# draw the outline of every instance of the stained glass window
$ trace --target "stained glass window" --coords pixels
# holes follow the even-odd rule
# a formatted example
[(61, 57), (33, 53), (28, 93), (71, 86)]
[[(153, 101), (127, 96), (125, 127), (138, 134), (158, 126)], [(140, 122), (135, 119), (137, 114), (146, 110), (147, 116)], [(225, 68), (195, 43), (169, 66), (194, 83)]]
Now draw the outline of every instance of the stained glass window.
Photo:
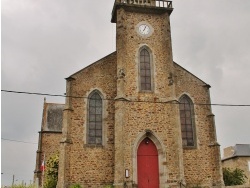
[(179, 105), (180, 113), (181, 129), (182, 135), (182, 140), (183, 146), (195, 146), (194, 136), (193, 113), (193, 104), (188, 96), (185, 95), (181, 98), (180, 103), (180, 107)]
[(96, 92), (92, 93), (89, 98), (88, 115), (88, 144), (94, 144), (101, 145), (102, 143), (102, 108), (103, 110), (102, 100), (101, 96)]
[(150, 60), (150, 56), (149, 52), (145, 49), (143, 49), (142, 51), (141, 49), (140, 56), (140, 78), (141, 90), (149, 90), (150, 92), (151, 88), (151, 69)]

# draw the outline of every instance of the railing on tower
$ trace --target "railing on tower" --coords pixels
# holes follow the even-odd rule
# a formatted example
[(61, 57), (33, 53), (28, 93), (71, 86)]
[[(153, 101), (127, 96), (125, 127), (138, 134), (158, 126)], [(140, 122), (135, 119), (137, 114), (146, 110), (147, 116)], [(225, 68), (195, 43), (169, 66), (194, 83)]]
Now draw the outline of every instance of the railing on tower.
[(156, 0), (156, 6), (159, 7), (172, 8), (173, 8), (172, 5), (172, 1), (162, 0)]
[(172, 8), (172, 1), (164, 0), (118, 0), (119, 3), (130, 4), (144, 5), (149, 6), (153, 6), (167, 8)]

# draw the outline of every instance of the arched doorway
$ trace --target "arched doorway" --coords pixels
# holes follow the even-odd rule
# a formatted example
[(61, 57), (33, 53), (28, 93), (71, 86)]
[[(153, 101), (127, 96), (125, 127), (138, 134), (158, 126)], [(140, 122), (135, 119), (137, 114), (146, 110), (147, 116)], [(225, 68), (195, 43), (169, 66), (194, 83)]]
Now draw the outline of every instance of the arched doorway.
[(159, 188), (159, 170), (158, 155), (158, 151), (155, 144), (153, 142), (150, 138), (146, 137), (140, 144), (137, 151), (137, 163), (138, 183), (138, 188)]

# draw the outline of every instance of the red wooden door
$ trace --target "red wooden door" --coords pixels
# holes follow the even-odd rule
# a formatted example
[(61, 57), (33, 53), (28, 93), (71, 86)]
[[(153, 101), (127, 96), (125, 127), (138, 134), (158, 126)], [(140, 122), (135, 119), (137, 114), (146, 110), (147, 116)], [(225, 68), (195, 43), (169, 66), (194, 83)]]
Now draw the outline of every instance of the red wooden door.
[(138, 181), (138, 188), (159, 188), (159, 173), (158, 156), (158, 152), (156, 147), (154, 143), (149, 138), (145, 138), (140, 144), (138, 148), (137, 155), (137, 161)]

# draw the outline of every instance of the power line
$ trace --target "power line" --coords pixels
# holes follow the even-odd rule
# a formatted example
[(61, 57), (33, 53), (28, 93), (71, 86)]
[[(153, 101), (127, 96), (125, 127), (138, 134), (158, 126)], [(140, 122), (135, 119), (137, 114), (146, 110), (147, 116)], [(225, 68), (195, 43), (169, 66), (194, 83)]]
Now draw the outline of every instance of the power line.
[(4, 90), (0, 90), (3, 92), (13, 93), (18, 94), (25, 94), (34, 95), (47, 96), (62, 97), (68, 97), (70, 96), (63, 95), (49, 94), (42, 93), (30, 92), (24, 92), (18, 91)]
[[(4, 90), (0, 90), (3, 92), (19, 94), (35, 95), (44, 96), (60, 97), (71, 98), (79, 98), (86, 99), (89, 97), (77, 96), (71, 96), (55, 94), (50, 94), (34, 92), (24, 92), (20, 91)], [(215, 106), (232, 107), (250, 107), (250, 104), (222, 104), (198, 103), (194, 103), (194, 105), (200, 105), (209, 106), (207, 105)], [(180, 104), (180, 102), (176, 101), (177, 100), (164, 102), (160, 101), (148, 101), (130, 100), (126, 100), (124, 101), (131, 102), (136, 102), (141, 103), (145, 102), (152, 103), (157, 103)], [(102, 99), (104, 100), (115, 101), (115, 99)], [(120, 100), (122, 100), (121, 98)]]
[(4, 138), (1, 138), (1, 140), (9, 141), (14, 142), (24, 143), (29, 144), (37, 144), (39, 143), (29, 142), (17, 140), (8, 139)]

